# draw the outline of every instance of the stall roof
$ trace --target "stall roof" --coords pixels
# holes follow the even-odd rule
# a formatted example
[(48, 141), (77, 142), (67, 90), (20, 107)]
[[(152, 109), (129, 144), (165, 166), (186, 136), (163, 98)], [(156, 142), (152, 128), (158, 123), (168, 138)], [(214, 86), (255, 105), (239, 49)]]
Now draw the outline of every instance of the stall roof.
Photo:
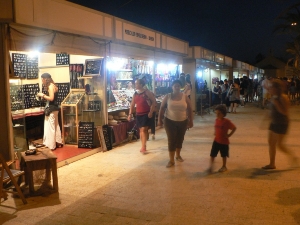
[(24, 25), (30, 27), (36, 27), (42, 29), (52, 30), (65, 33), (78, 35), (110, 41), (118, 43), (153, 49), (157, 51), (167, 52), (172, 54), (176, 54), (184, 56), (187, 55), (188, 47), (188, 42), (167, 35), (116, 17), (69, 2), (62, 0), (14, 0), (14, 20), (16, 24)]

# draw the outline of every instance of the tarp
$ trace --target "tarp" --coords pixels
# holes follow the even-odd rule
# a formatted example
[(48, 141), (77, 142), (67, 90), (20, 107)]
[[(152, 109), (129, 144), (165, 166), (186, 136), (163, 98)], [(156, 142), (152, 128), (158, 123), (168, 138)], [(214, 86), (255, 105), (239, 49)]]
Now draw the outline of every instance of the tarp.
[(69, 54), (80, 55), (86, 55), (105, 56), (110, 42), (108, 40), (104, 40), (83, 36), (56, 31), (36, 28), (18, 25), (12, 25), (10, 24), (8, 28), (9, 42), (9, 50), (14, 51), (35, 51), (51, 53), (59, 53), (64, 52)]

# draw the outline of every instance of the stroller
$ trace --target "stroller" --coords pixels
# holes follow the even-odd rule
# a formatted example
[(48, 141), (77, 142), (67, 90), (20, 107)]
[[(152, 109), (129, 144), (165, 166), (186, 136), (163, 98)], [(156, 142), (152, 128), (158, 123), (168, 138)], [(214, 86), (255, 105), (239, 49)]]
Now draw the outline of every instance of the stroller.
[(132, 131), (127, 132), (128, 137), (128, 141), (131, 142), (135, 139), (137, 141), (138, 140), (137, 136), (137, 132), (138, 132), (136, 128), (136, 125), (134, 125), (134, 127), (130, 130)]

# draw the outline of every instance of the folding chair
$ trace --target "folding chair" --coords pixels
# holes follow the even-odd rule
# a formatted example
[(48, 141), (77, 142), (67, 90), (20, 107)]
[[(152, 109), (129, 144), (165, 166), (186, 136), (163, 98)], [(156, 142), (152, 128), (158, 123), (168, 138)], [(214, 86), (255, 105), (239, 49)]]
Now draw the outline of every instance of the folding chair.
[[(11, 169), (8, 167), (13, 163), (12, 161), (6, 162), (1, 154), (0, 155), (0, 167), (1, 171), (0, 182), (0, 201), (2, 197), (5, 200), (7, 200), (7, 193), (11, 193), (16, 194), (21, 198), (24, 204), (28, 204), (24, 196), (16, 179), (23, 175), (24, 175), (24, 171), (17, 170)], [(13, 185), (8, 185), (9, 183), (10, 181)], [(16, 190), (15, 192), (13, 188), (17, 189)]]

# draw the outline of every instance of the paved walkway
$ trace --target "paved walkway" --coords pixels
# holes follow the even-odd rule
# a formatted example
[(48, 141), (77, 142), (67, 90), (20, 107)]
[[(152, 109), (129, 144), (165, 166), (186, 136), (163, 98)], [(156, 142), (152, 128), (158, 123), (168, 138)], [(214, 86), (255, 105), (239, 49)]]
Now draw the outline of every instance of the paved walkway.
[[(236, 114), (228, 114), (228, 118), (232, 120), (237, 126), (237, 132), (231, 137), (230, 154), (227, 172), (208, 175), (204, 172), (209, 164), (209, 155), (213, 137), (214, 113), (195, 117), (195, 127), (188, 131), (181, 156), (186, 160), (169, 169), (165, 167), (168, 161), (167, 142), (165, 133), (163, 129), (157, 131), (156, 140), (148, 142), (149, 155), (141, 155), (139, 151), (139, 143), (130, 143), (107, 152), (96, 154), (58, 169), (60, 193), (47, 196), (29, 197), (27, 205), (23, 205), (20, 199), (10, 197), (7, 201), (2, 202), (0, 206), (0, 224), (22, 225), (27, 224), (55, 225), (72, 224), (121, 224), (145, 225), (164, 224), (184, 224), (191, 225), (195, 224), (212, 225), (216, 224), (231, 225), (261, 224), (265, 225), (300, 224), (300, 185), (299, 176), (300, 168), (292, 169), (289, 164), (288, 158), (279, 151), (277, 155), (277, 170), (265, 171), (260, 168), (268, 163), (268, 155), (266, 123), (262, 123), (262, 119), (266, 111), (258, 108), (252, 103), (243, 108), (239, 107)], [(287, 142), (288, 146), (300, 157), (299, 143), (300, 131), (300, 106), (292, 106), (292, 122)], [(221, 159), (218, 155), (215, 165), (215, 172), (221, 167)]]

